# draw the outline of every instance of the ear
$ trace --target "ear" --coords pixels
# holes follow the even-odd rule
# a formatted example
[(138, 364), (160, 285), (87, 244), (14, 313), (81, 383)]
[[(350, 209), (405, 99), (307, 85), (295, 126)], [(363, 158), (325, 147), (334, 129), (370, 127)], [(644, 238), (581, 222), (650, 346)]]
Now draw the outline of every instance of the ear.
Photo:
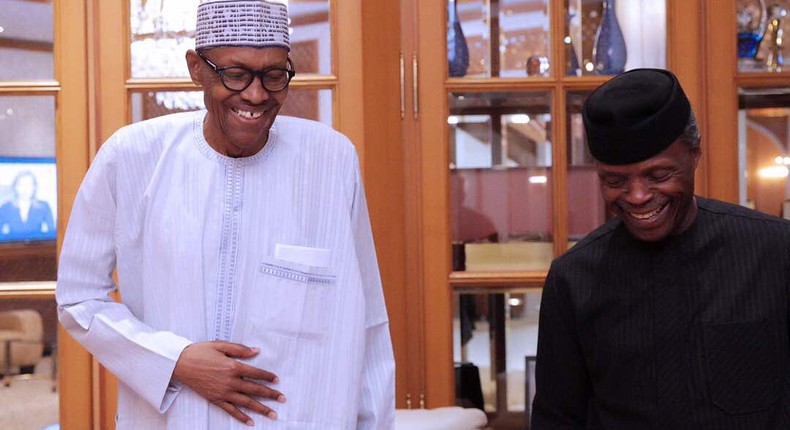
[(202, 65), (202, 61), (198, 55), (195, 50), (189, 49), (186, 54), (186, 61), (192, 82), (199, 86), (203, 86), (202, 83), (201, 73)]
[(701, 149), (698, 145), (697, 147), (690, 149), (690, 154), (692, 158), (693, 168), (696, 169), (702, 154)]

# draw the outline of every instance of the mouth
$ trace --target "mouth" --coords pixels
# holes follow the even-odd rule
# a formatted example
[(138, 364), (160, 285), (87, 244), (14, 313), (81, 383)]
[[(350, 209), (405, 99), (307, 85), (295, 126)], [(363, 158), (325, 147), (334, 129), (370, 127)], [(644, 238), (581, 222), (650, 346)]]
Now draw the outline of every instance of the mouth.
[(648, 223), (654, 221), (659, 218), (661, 214), (668, 205), (668, 203), (666, 203), (650, 211), (646, 212), (624, 211), (630, 217), (640, 222)]
[(263, 115), (265, 111), (250, 111), (232, 108), (231, 111), (238, 117), (244, 120), (255, 120), (260, 119)]

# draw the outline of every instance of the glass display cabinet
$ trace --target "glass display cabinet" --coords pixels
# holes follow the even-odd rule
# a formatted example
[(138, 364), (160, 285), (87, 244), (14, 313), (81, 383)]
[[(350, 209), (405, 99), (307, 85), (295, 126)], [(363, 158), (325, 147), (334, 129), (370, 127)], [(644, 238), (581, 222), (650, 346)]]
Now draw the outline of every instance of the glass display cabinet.
[(64, 62), (57, 59), (66, 40), (58, 31), (55, 18), (56, 9), (52, 1), (37, 1), (7, 0), (0, 7), (0, 137), (0, 370), (5, 407), (0, 414), (0, 421), (28, 428), (40, 428), (59, 423), (59, 392), (57, 385), (58, 326), (54, 293), (57, 270), (57, 238), (64, 223), (61, 219), (59, 170), (66, 126), (69, 120), (79, 119), (69, 109), (76, 107), (64, 86), (63, 74)]
[(736, 0), (736, 26), (738, 45), (737, 53), (738, 61), (735, 79), (737, 86), (737, 126), (738, 194), (740, 204), (774, 216), (790, 219), (790, 182), (788, 176), (790, 165), (790, 137), (788, 133), (790, 109), (790, 75), (784, 63), (787, 46), (784, 41), (785, 33), (789, 29), (788, 16), (790, 2), (783, 0)]
[[(426, 266), (426, 282), (444, 285), (451, 292), (452, 306), (445, 315), (453, 321), (454, 394), (459, 403), (469, 405), (468, 364), (477, 366), (484, 407), (493, 428), (525, 428), (533, 386), (529, 378), (535, 350), (539, 291), (551, 260), (607, 219), (593, 165), (585, 149), (580, 110), (587, 94), (614, 73), (637, 67), (665, 67), (677, 72), (694, 107), (703, 131), (703, 159), (697, 171), (697, 194), (747, 205), (775, 216), (788, 216), (788, 136), (788, 74), (784, 65), (786, 6), (783, 0), (706, 2), (572, 1), (452, 1), (442, 6), (447, 12), (446, 34), (424, 32), (443, 42), (448, 65), (421, 56), (421, 61), (430, 63), (431, 76), (423, 80), (440, 88), (422, 96), (442, 117), (424, 112), (422, 138), (433, 147), (422, 150), (424, 169), (436, 191), (427, 190), (422, 206), (435, 217), (446, 216), (444, 223), (423, 217), (431, 231), (445, 232), (429, 246), (434, 262), (439, 251), (447, 254), (448, 266)], [(432, 202), (445, 190), (450, 196), (446, 205)], [(443, 177), (428, 170), (447, 166)], [(458, 49), (462, 30), (468, 49)], [(444, 76), (433, 76), (438, 68), (446, 68)], [(445, 350), (429, 346), (438, 355)], [(430, 103), (440, 96), (444, 103)]]
[[(663, 1), (450, 0), (442, 7), (446, 20), (446, 62), (432, 61), (429, 74), (440, 74), (441, 89), (424, 97), (444, 97), (444, 132), (441, 140), (428, 141), (437, 149), (426, 163), (447, 173), (439, 182), (447, 185), (429, 193), (439, 200), (444, 190), (450, 198), (444, 213), (447, 221), (445, 249), (452, 259), (443, 283), (452, 293), (454, 391), (457, 404), (484, 408), (494, 429), (523, 429), (527, 426), (535, 357), (540, 289), (551, 260), (607, 219), (591, 157), (587, 153), (580, 109), (589, 92), (614, 74), (637, 67), (667, 67), (667, 4)], [(479, 394), (470, 388), (479, 385)]]

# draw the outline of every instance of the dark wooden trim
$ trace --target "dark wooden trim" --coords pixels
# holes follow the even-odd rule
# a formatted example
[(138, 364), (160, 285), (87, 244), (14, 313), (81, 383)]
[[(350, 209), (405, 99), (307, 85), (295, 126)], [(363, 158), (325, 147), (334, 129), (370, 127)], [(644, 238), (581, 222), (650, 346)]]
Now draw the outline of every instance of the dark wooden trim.
[(54, 43), (50, 42), (11, 38), (0, 38), (0, 48), (14, 49), (44, 52), (54, 52)]

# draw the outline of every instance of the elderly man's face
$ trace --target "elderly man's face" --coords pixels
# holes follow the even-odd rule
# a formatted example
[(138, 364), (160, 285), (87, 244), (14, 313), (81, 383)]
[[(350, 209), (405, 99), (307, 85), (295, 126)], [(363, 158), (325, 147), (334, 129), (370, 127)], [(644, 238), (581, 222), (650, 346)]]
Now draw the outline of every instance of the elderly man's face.
[[(241, 157), (253, 155), (262, 149), (268, 138), (269, 131), (288, 94), (288, 88), (275, 92), (267, 91), (257, 76), (248, 87), (241, 91), (230, 90), (223, 85), (218, 74), (192, 50), (186, 56), (192, 80), (203, 87), (205, 104), (208, 112), (204, 125), (204, 130), (208, 143), (220, 153), (234, 157)], [(261, 48), (245, 47), (219, 47), (203, 52), (204, 57), (219, 68), (235, 66), (242, 67), (252, 70), (261, 70), (273, 67), (286, 68), (288, 56), (287, 49), (274, 47)]]
[(603, 196), (609, 210), (618, 215), (630, 233), (639, 240), (654, 242), (684, 231), (690, 226), (696, 215), (696, 206), (693, 200), (694, 186), (694, 174), (700, 155), (699, 149), (692, 150), (686, 143), (678, 140), (657, 155), (644, 161), (628, 165), (616, 166), (599, 163), (597, 167)]

